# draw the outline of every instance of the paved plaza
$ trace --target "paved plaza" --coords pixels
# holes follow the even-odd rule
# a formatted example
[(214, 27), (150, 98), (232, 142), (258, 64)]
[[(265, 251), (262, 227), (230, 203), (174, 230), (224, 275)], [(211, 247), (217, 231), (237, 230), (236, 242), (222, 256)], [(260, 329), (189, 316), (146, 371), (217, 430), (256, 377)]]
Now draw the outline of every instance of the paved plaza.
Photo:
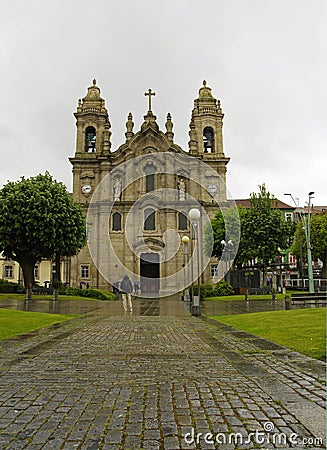
[(215, 449), (326, 448), (320, 440), (325, 439), (325, 365), (264, 340), (204, 318), (191, 317), (180, 299), (162, 300), (135, 300), (133, 315), (123, 315), (121, 302), (112, 302), (112, 315), (99, 309), (65, 323), (0, 343), (1, 370), (0, 415), (0, 449), (28, 449), (89, 449), (135, 449), (140, 450)]

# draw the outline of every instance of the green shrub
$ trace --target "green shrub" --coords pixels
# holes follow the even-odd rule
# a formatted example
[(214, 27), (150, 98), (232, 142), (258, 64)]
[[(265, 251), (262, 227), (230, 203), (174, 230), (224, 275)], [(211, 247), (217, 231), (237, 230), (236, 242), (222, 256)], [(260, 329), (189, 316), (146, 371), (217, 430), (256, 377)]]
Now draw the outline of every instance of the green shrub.
[(225, 296), (232, 295), (234, 294), (234, 290), (232, 286), (230, 284), (223, 280), (222, 280), (215, 284), (213, 295), (214, 296)]
[(2, 279), (0, 279), (0, 293), (17, 293), (18, 284), (10, 282)]
[[(203, 285), (200, 285), (200, 300), (203, 300), (204, 299), (205, 291), (205, 287), (204, 289)], [(193, 285), (193, 295), (196, 296), (198, 295), (198, 285)]]
[(91, 288), (87, 289), (79, 289), (80, 292), (83, 292), (79, 295), (95, 299), (106, 300), (113, 300), (115, 299), (115, 295), (109, 292), (103, 291), (97, 289)]
[[(213, 296), (214, 292), (214, 286), (210, 283), (206, 283), (202, 285), (204, 289), (204, 298)], [(202, 286), (201, 289), (202, 291)]]
[[(200, 300), (204, 300), (206, 297), (210, 297), (214, 295), (214, 287), (213, 285), (209, 283), (205, 283), (205, 284), (200, 285)], [(193, 288), (194, 291), (194, 295), (198, 295), (198, 285), (194, 285)]]
[(63, 286), (59, 289), (59, 294), (67, 295), (78, 296), (95, 299), (104, 300), (115, 300), (115, 296), (113, 293), (99, 290), (97, 289), (92, 288), (86, 289), (74, 288)]

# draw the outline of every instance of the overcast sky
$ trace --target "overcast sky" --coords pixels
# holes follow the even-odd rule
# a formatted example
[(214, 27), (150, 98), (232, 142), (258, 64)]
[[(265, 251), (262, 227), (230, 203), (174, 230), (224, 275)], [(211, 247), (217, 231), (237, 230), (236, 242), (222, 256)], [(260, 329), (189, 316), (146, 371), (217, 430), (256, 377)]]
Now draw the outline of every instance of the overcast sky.
[(1, 65), (0, 111), (1, 153), (0, 184), (47, 170), (71, 189), (72, 183), (71, 166), (67, 158), (74, 155), (76, 130), (74, 116), (78, 99), (84, 97), (94, 77), (108, 108), (111, 124), (113, 151), (125, 141), (125, 124), (128, 113), (132, 111), (135, 123), (134, 132), (138, 131), (147, 110), (147, 100), (143, 94), (149, 87), (157, 93), (151, 107), (163, 132), (167, 111), (172, 114), (176, 143), (187, 150), (190, 115), (203, 80), (212, 88), (213, 95), (221, 100), (224, 113), (224, 136), (225, 154), (232, 159), (228, 166), (228, 188), (234, 198), (245, 198), (258, 189), (258, 185), (265, 183), (269, 191), (282, 200), (289, 201), (283, 192), (290, 192), (304, 204), (310, 191), (315, 191), (314, 204), (327, 205), (326, 172), (327, 124), (327, 31), (327, 2), (323, 0), (165, 0), (93, 0), (55, 0), (12, 0), (2, 5), (0, 20), (0, 43)]

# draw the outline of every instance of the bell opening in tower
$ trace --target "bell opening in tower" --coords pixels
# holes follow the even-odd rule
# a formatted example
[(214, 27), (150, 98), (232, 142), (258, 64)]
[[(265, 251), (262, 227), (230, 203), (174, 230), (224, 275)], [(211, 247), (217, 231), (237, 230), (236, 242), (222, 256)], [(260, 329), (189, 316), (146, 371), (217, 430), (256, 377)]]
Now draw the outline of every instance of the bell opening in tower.
[(94, 153), (96, 150), (96, 131), (94, 127), (90, 126), (86, 128), (85, 133), (85, 152), (92, 153)]
[(204, 153), (213, 153), (214, 151), (214, 133), (212, 128), (210, 127), (205, 127), (203, 133), (203, 143), (204, 147), (203, 149)]

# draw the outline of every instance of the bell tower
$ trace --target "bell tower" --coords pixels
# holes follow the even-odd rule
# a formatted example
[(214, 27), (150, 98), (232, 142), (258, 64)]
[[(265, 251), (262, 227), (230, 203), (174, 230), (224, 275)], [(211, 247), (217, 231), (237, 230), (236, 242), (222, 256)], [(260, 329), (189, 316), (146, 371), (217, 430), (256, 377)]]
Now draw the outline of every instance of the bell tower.
[[(200, 89), (198, 98), (194, 100), (194, 107), (192, 111), (189, 134), (190, 138), (189, 143), (189, 149), (190, 155), (200, 158), (205, 162), (211, 165), (218, 173), (225, 184), (226, 180), (227, 165), (230, 159), (225, 157), (223, 145), (223, 119), (224, 115), (221, 106), (220, 100), (216, 100), (211, 93), (211, 88), (207, 86), (206, 81), (203, 81), (203, 85)], [(220, 196), (222, 200), (226, 200), (226, 187), (220, 187)]]
[(96, 85), (96, 81), (94, 78), (92, 86), (88, 87), (88, 91), (86, 96), (78, 101), (77, 111), (74, 113), (77, 123), (76, 156), (90, 158), (101, 156), (108, 156), (111, 144), (110, 143), (110, 125), (108, 113), (105, 107), (105, 100), (100, 97), (100, 88)]
[(206, 85), (206, 81), (203, 81), (203, 85), (199, 91), (199, 97), (194, 100), (194, 106), (192, 113), (190, 127), (190, 139), (189, 146), (191, 154), (196, 155), (206, 154), (207, 155), (214, 155), (214, 157), (224, 157), (222, 128), (224, 115), (221, 108), (220, 100), (217, 101), (213, 96), (210, 88)]
[(96, 84), (95, 78), (93, 84), (89, 87), (86, 95), (83, 99), (79, 99), (77, 109), (74, 115), (76, 119), (77, 132), (76, 139), (76, 148), (74, 157), (69, 159), (73, 166), (73, 195), (75, 200), (82, 204), (87, 204), (90, 198), (101, 179), (101, 173), (105, 170), (109, 160), (111, 143), (110, 138), (111, 134), (109, 117), (107, 109), (105, 107), (105, 100), (101, 98), (99, 88)]

